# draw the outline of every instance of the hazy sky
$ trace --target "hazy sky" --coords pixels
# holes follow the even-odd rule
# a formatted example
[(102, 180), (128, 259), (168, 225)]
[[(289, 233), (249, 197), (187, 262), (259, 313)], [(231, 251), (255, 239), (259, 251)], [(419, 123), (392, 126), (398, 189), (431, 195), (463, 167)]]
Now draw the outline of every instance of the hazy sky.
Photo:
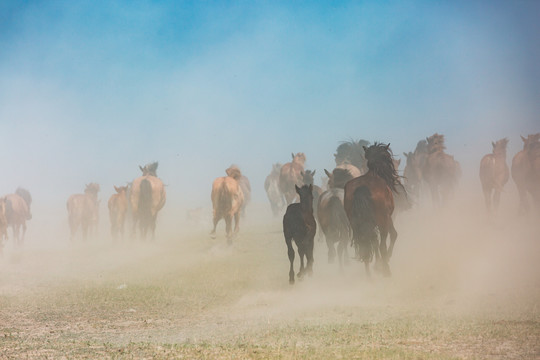
[(540, 1), (409, 1), (293, 2), (144, 1), (7, 1), (0, 3), (0, 131), (2, 174), (0, 193), (10, 193), (19, 185), (29, 188), (37, 201), (53, 201), (63, 206), (69, 194), (82, 191), (86, 182), (95, 181), (102, 183), (101, 199), (108, 199), (113, 184), (120, 185), (139, 176), (138, 165), (159, 159), (158, 175), (168, 184), (169, 199), (183, 207), (209, 206), (211, 182), (232, 163), (237, 163), (251, 180), (256, 200), (264, 200), (263, 182), (273, 162), (289, 162), (291, 152), (304, 151), (307, 156), (307, 167), (319, 171), (333, 168), (333, 152), (340, 141), (352, 138), (390, 142), (396, 154), (413, 149), (417, 141), (437, 131), (446, 134), (448, 151), (465, 167), (474, 168), (483, 154), (491, 151), (491, 141), (506, 136), (510, 138), (509, 159), (521, 146), (520, 134), (540, 132)]

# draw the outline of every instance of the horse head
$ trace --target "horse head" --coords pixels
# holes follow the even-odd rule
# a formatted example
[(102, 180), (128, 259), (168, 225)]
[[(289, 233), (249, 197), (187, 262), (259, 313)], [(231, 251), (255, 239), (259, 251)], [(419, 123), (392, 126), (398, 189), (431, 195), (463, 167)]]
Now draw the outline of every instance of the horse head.
[(233, 164), (228, 168), (225, 170), (227, 175), (228, 176), (234, 178), (235, 180), (239, 180), (242, 176), (242, 174), (238, 166)]
[(496, 142), (492, 142), (493, 152), (494, 155), (502, 155), (506, 156), (506, 151), (508, 142), (509, 142), (507, 138), (502, 138), (504, 139), (501, 139)]
[(303, 183), (307, 185), (315, 183), (314, 182), (314, 177), (316, 170), (313, 171), (309, 170), (305, 170), (307, 171), (303, 171), (299, 174), (301, 174)]
[(304, 153), (300, 152), (296, 154), (297, 155), (292, 154), (294, 164), (295, 163), (297, 163), (303, 166), (306, 160), (306, 157)]
[(444, 150), (446, 148), (444, 142), (444, 135), (436, 133), (431, 136), (427, 138), (426, 137), (427, 143), (427, 148), (429, 153), (431, 153)]

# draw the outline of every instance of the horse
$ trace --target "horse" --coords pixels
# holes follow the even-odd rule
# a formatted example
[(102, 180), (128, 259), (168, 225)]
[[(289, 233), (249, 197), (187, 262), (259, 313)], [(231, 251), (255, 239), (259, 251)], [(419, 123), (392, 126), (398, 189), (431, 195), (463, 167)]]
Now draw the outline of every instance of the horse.
[(2, 197), (1, 199), (0, 197), (0, 255), (2, 252), (4, 240), (7, 240), (7, 229), (8, 225), (6, 217), (6, 197)]
[(281, 192), (285, 198), (287, 205), (292, 203), (296, 199), (295, 185), (302, 185), (302, 174), (301, 174), (304, 169), (304, 164), (306, 160), (306, 157), (304, 153), (297, 153), (296, 155), (292, 154), (292, 162), (284, 164), (281, 168), (280, 172), (279, 183), (279, 187)]
[[(300, 198), (300, 203), (289, 204), (283, 219), (283, 231), (288, 251), (288, 257), (290, 262), (289, 281), (291, 285), (295, 283), (294, 264), (295, 253), (292, 244), (292, 240), (296, 243), (298, 254), (300, 258), (300, 269), (297, 276), (301, 280), (305, 273), (312, 275), (313, 258), (314, 238), (316, 231), (316, 223), (313, 214), (313, 194), (312, 196), (313, 185), (304, 185), (300, 188), (295, 185), (295, 189)], [(304, 256), (307, 261), (306, 267), (304, 267)]]
[(523, 149), (514, 156), (511, 167), (511, 174), (519, 193), (519, 206), (520, 212), (529, 212), (529, 207), (527, 193), (530, 193), (540, 209), (540, 133), (535, 134), (530, 134), (527, 138), (520, 136), (524, 144)]
[(460, 164), (454, 160), (454, 157), (445, 153), (444, 136), (436, 133), (427, 139), (428, 147), (428, 154), (423, 166), (422, 173), (422, 177), (429, 184), (433, 202), (436, 206), (440, 206), (446, 203), (448, 199), (455, 187), (461, 174)]
[(279, 180), (280, 172), (282, 165), (278, 163), (272, 165), (272, 170), (270, 174), (266, 178), (264, 183), (264, 187), (269, 201), (271, 206), (272, 212), (274, 217), (278, 217), (279, 213), (285, 204), (285, 201), (283, 195), (280, 191), (279, 186)]
[[(357, 141), (353, 140), (341, 142), (336, 151), (334, 155), (335, 159), (335, 162), (337, 166), (344, 164), (350, 164), (357, 168), (363, 174), (367, 171), (366, 166), (366, 160), (364, 156), (364, 147), (369, 145), (369, 141), (361, 139)], [(352, 171), (351, 174), (356, 177)]]
[(130, 203), (132, 211), (133, 221), (132, 233), (134, 234), (138, 223), (139, 225), (141, 238), (145, 240), (149, 228), (152, 232), (151, 239), (155, 238), (156, 219), (158, 212), (162, 209), (166, 201), (166, 194), (165, 187), (161, 179), (158, 178), (156, 171), (158, 166), (158, 162), (154, 162), (143, 167), (139, 166), (143, 174), (132, 182), (130, 197)]
[[(364, 262), (366, 273), (370, 277), (370, 270), (369, 266), (375, 253), (376, 261), (376, 269), (380, 269), (385, 276), (390, 276), (389, 260), (392, 254), (397, 235), (392, 218), (392, 214), (394, 210), (394, 194), (399, 190), (405, 192), (392, 160), (393, 155), (389, 144), (376, 143), (365, 150), (368, 171), (365, 175), (348, 181), (344, 188), (344, 206), (353, 234), (353, 244), (355, 248), (357, 257)], [(388, 233), (390, 233), (390, 246), (385, 245)], [(380, 244), (377, 238), (377, 228), (380, 235)]]
[(509, 181), (509, 169), (506, 163), (506, 153), (508, 141), (507, 137), (492, 143), (493, 150), (491, 154), (487, 154), (481, 159), (479, 173), (480, 180), (485, 199), (485, 204), (489, 213), (492, 209), (492, 203), (495, 211), (499, 208), (500, 195), (504, 186)]
[[(219, 221), (224, 218), (226, 225), (226, 233), (227, 243), (231, 246), (233, 236), (239, 232), (239, 222), (240, 214), (244, 200), (244, 194), (240, 186), (239, 181), (241, 174), (239, 171), (232, 171), (231, 174), (224, 177), (219, 177), (215, 179), (212, 185), (211, 199), (213, 206), (213, 229), (211, 233), (212, 238), (215, 238), (216, 228)], [(233, 217), (235, 222), (234, 234), (232, 228), (232, 223)]]
[(403, 153), (406, 159), (406, 164), (403, 173), (404, 181), (404, 185), (408, 193), (415, 196), (418, 200), (420, 193), (421, 181), (422, 181), (420, 168), (417, 157), (413, 152)]
[[(16, 245), (21, 245), (23, 244), (26, 231), (26, 222), (32, 218), (30, 207), (32, 202), (32, 198), (28, 190), (18, 187), (14, 194), (5, 195), (6, 202), (5, 207), (5, 215), (7, 223), (7, 226), (11, 226), (13, 231), (14, 241)], [(7, 227), (6, 229), (6, 239), (7, 237)]]
[[(236, 165), (232, 165), (226, 170), (226, 174), (233, 177), (238, 176), (237, 180), (239, 184), (244, 196), (244, 200), (242, 205), (241, 212), (242, 216), (245, 216), (245, 210), (247, 205), (251, 200), (251, 186), (248, 178), (242, 174), (238, 166)], [(235, 175), (237, 171), (240, 175)]]
[(108, 204), (109, 212), (109, 216), (111, 224), (111, 234), (114, 239), (116, 239), (119, 232), (122, 238), (124, 237), (124, 231), (125, 217), (127, 212), (128, 206), (128, 199), (127, 194), (128, 190), (128, 186), (124, 186), (118, 187), (114, 186), (116, 193), (112, 195), (109, 199)]
[(337, 253), (340, 269), (342, 269), (344, 264), (348, 262), (347, 246), (350, 236), (350, 228), (348, 219), (343, 206), (344, 192), (344, 186), (348, 181), (354, 179), (348, 170), (335, 168), (332, 173), (324, 170), (329, 179), (329, 189), (323, 193), (319, 198), (317, 215), (317, 219), (321, 229), (325, 236), (328, 249), (328, 262), (333, 264), (336, 254), (335, 244), (337, 243)]
[(83, 240), (87, 241), (88, 230), (96, 223), (99, 209), (99, 203), (97, 197), (97, 195), (100, 190), (99, 184), (95, 183), (86, 184), (84, 194), (74, 194), (69, 197), (67, 203), (68, 217), (70, 229), (70, 239), (73, 241), (78, 228), (81, 227)]

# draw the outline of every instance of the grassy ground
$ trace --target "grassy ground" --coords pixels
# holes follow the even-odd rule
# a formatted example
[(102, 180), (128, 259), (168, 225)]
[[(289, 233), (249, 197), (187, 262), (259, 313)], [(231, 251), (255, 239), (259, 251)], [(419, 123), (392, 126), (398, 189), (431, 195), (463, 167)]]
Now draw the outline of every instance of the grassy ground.
[[(332, 358), (367, 359), (540, 358), (540, 276), (536, 258), (540, 248), (534, 238), (535, 230), (518, 224), (496, 229), (487, 227), (479, 233), (462, 235), (465, 220), (459, 228), (448, 218), (428, 227), (409, 224), (421, 224), (421, 214), (404, 215), (392, 265), (393, 278), (365, 278), (362, 264), (353, 261), (341, 274), (335, 264), (326, 264), (326, 246), (322, 241), (316, 244), (314, 276), (292, 286), (288, 285), (288, 262), (279, 222), (248, 221), (232, 247), (225, 246), (225, 238), (209, 239), (206, 227), (175, 236), (175, 230), (163, 231), (154, 243), (130, 242), (113, 244), (108, 238), (96, 239), (92, 243), (7, 249), (0, 261), (0, 358), (91, 358), (326, 359)], [(523, 247), (510, 246), (507, 239), (521, 228)]]

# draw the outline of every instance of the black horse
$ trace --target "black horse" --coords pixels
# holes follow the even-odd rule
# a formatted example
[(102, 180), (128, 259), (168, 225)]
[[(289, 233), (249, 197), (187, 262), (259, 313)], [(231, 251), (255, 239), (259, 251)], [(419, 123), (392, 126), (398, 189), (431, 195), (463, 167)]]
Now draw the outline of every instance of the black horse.
[[(288, 206), (283, 219), (283, 231), (288, 250), (288, 255), (290, 262), (289, 283), (293, 285), (295, 281), (294, 274), (294, 263), (295, 253), (292, 244), (292, 239), (296, 243), (298, 252), (300, 259), (300, 269), (298, 273), (299, 280), (303, 277), (306, 271), (310, 275), (312, 274), (314, 239), (316, 231), (316, 223), (313, 214), (313, 185), (304, 185), (300, 188), (295, 185), (295, 188), (300, 198), (300, 203), (294, 203)], [(307, 260), (307, 264), (304, 268), (304, 255)]]

